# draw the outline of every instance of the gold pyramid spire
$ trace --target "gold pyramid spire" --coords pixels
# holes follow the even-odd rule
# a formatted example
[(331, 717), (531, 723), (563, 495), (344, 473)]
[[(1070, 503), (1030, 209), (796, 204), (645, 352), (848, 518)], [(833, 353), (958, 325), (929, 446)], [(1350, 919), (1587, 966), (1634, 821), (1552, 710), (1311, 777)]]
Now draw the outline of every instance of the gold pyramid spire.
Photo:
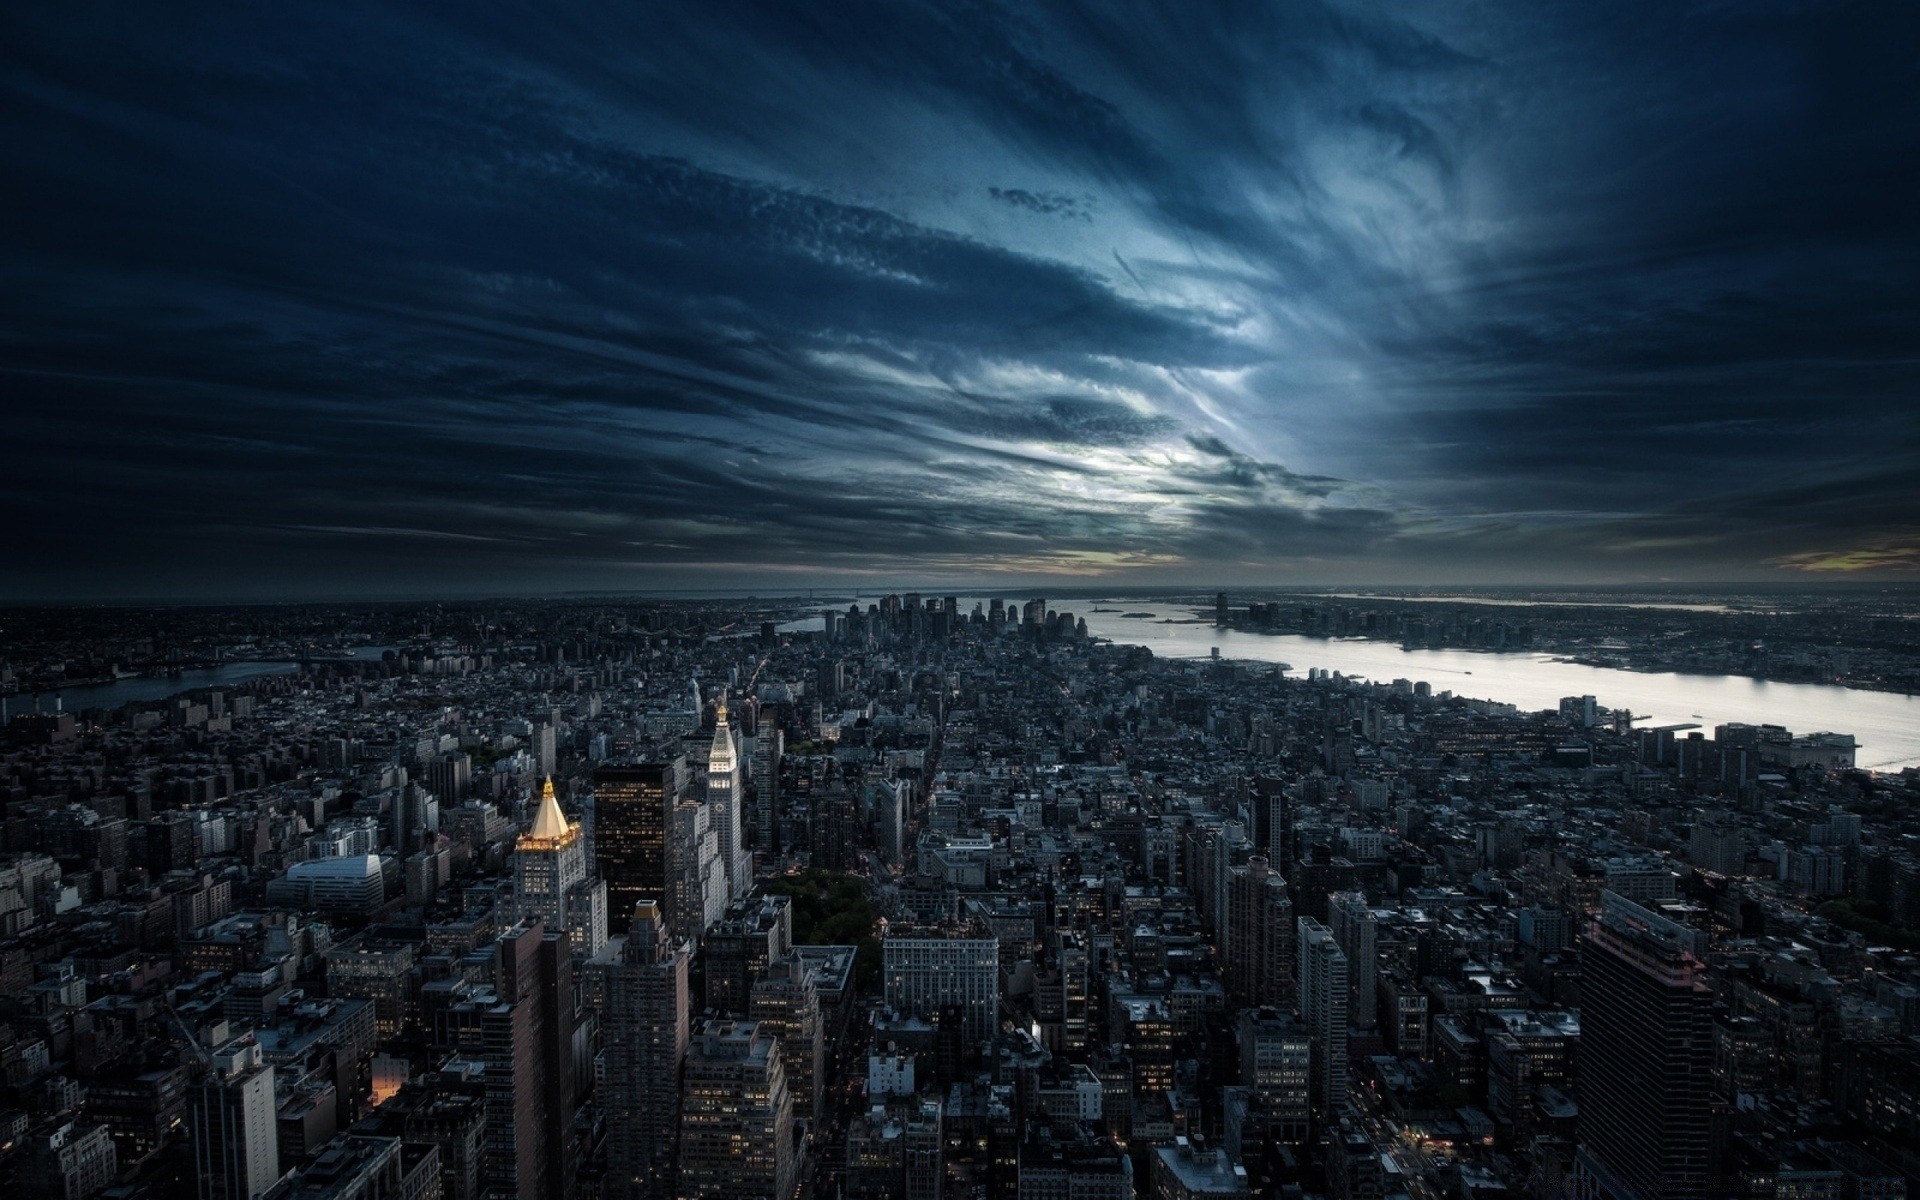
[(558, 803), (553, 783), (550, 776), (544, 782), (541, 800), (531, 827), (521, 840), (521, 848), (529, 848), (529, 843), (557, 845), (577, 835), (566, 819)]

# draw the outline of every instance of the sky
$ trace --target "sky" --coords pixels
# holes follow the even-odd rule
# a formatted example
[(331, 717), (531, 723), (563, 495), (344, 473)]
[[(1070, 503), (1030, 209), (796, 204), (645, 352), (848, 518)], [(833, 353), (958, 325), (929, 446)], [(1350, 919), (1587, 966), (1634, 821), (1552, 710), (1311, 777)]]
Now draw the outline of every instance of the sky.
[(66, 0), (0, 11), (0, 599), (315, 597), (1046, 581), (1095, 585), (1914, 579), (1920, 567), (1920, 13), (1911, 2), (1347, 3), (872, 3), (159, 5)]

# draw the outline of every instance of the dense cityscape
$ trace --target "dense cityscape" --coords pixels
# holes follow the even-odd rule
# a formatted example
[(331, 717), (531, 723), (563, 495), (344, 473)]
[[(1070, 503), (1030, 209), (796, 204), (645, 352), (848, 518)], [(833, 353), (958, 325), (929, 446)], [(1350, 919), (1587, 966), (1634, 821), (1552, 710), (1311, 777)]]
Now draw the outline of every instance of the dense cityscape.
[[(10, 610), (4, 615), (6, 852), (0, 866), (0, 1170), (36, 1197), (311, 1199), (1195, 1200), (1202, 1197), (1902, 1197), (1920, 1166), (1920, 770), (1856, 770), (1850, 731), (1743, 724), (1654, 728), (1588, 694), (1539, 712), (1430, 685), (1224, 659), (1172, 659), (1091, 636), (1075, 602), (903, 595), (822, 611), (803, 599), (522, 601), (233, 608)], [(173, 694), (80, 708), (17, 684), (133, 673)], [(1203, 612), (1223, 629), (1273, 621), (1268, 601), (1221, 596)], [(202, 687), (166, 672), (240, 659), (252, 672)]]
[(170, 4), (61, 0), (0, 6), (0, 1153), (0, 1200), (1920, 1200), (1920, 3), (1910, 0), (1423, 3), (1418, 0), (808, 0)]

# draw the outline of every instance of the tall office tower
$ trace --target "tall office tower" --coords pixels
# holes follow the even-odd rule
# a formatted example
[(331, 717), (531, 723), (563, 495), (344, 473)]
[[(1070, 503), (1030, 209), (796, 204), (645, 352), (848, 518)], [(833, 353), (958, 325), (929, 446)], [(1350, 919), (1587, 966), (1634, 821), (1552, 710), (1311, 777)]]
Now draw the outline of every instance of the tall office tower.
[(869, 782), (867, 796), (872, 814), (876, 850), (882, 861), (890, 866), (899, 866), (903, 861), (907, 803), (909, 786), (905, 780), (876, 779)]
[(472, 764), (471, 756), (462, 752), (452, 752), (438, 756), (426, 765), (429, 788), (443, 805), (456, 806), (463, 801), (471, 790)]
[(1286, 875), (1291, 871), (1296, 855), (1293, 821), (1293, 801), (1281, 779), (1269, 776), (1260, 776), (1253, 780), (1250, 787), (1252, 812), (1253, 840), (1258, 852), (1266, 855), (1271, 863), (1277, 864), (1281, 874)]
[(679, 1120), (681, 1071), (689, 1043), (689, 952), (670, 941), (660, 905), (650, 900), (636, 904), (628, 934), (614, 938), (588, 966), (587, 998), (598, 1013), (602, 1032), (605, 1075), (598, 1098), (606, 1117), (607, 1168), (604, 1184), (607, 1200), (665, 1200), (673, 1195)]
[(796, 1121), (803, 1120), (812, 1125), (820, 1116), (824, 1082), (824, 1029), (819, 997), (811, 969), (799, 957), (789, 956), (771, 965), (752, 986), (748, 1012), (751, 1020), (779, 1039)]
[(1230, 871), (1239, 855), (1245, 852), (1248, 843), (1243, 825), (1237, 820), (1230, 819), (1216, 824), (1197, 825), (1193, 836), (1195, 840), (1192, 875), (1196, 901), (1216, 940), (1216, 945), (1224, 945), (1227, 916), (1227, 891)]
[(594, 843), (596, 874), (606, 883), (609, 912), (630, 914), (643, 899), (667, 904), (670, 886), (668, 851), (669, 820), (689, 775), (684, 757), (667, 761), (604, 764), (595, 772)]
[(706, 1007), (728, 1016), (744, 1016), (748, 1009), (752, 986), (773, 964), (792, 953), (792, 900), (784, 895), (766, 895), (737, 901), (727, 907), (722, 918), (709, 929), (702, 943)]
[(1329, 924), (1347, 959), (1349, 976), (1349, 1015), (1353, 1029), (1370, 1030), (1378, 1025), (1376, 919), (1363, 892), (1354, 891), (1333, 894), (1329, 901)]
[(1294, 1145), (1306, 1143), (1310, 1130), (1311, 1040), (1306, 1028), (1292, 1014), (1269, 1008), (1242, 1010), (1237, 1026), (1241, 1068), (1240, 1081), (1261, 1104), (1276, 1138)]
[(778, 851), (779, 774), (784, 752), (784, 731), (769, 720), (763, 720), (757, 732), (753, 756), (753, 788), (755, 796), (755, 845), (761, 852), (770, 855)]
[(574, 951), (587, 958), (597, 954), (607, 939), (605, 884), (588, 876), (588, 866), (580, 829), (568, 823), (558, 804), (551, 779), (547, 780), (531, 827), (518, 838), (514, 860), (515, 898), (518, 918), (536, 917), (552, 929), (566, 929), (572, 934)]
[(551, 719), (543, 717), (530, 722), (529, 752), (535, 762), (535, 769), (543, 776), (550, 776), (555, 771), (557, 734), (556, 727)]
[(1624, 1200), (1689, 1200), (1709, 1194), (1709, 1103), (1712, 1035), (1711, 998), (1705, 979), (1704, 939), (1695, 931), (1609, 892), (1602, 892), (1600, 912), (1589, 922), (1581, 951), (1580, 1047), (1575, 1075), (1580, 1145), (1574, 1170), (1581, 1195)]
[(1284, 878), (1270, 870), (1267, 858), (1255, 856), (1244, 866), (1229, 869), (1224, 943), (1229, 988), (1237, 1005), (1291, 1007), (1294, 997), (1293, 965), (1295, 928), (1291, 903)]
[(666, 902), (667, 920), (674, 929), (683, 930), (690, 939), (697, 941), (721, 918), (728, 904), (728, 879), (720, 858), (718, 833), (712, 825), (713, 807), (686, 797), (671, 810), (667, 850), (669, 884)]
[(1053, 1054), (1076, 1056), (1085, 1052), (1089, 1037), (1090, 956), (1085, 933), (1064, 929), (1055, 929), (1048, 932), (1048, 965), (1037, 981), (1036, 990), (1044, 1043)]
[(425, 845), (430, 834), (439, 830), (439, 800), (434, 794), (415, 782), (409, 782), (395, 794), (391, 812), (391, 834), (395, 850), (403, 856), (413, 853)]
[(198, 1193), (202, 1200), (251, 1200), (272, 1188), (281, 1177), (276, 1116), (274, 1068), (263, 1061), (262, 1048), (250, 1035), (222, 1046), (212, 1056), (209, 1074), (193, 1088), (192, 1120)]
[(1311, 1041), (1312, 1102), (1323, 1124), (1336, 1122), (1346, 1103), (1347, 1091), (1349, 1001), (1348, 962), (1329, 927), (1307, 916), (1298, 918), (1299, 1002)]
[(570, 1146), (573, 1095), (572, 1048), (574, 1017), (569, 939), (565, 932), (550, 932), (535, 918), (517, 924), (497, 938), (497, 1001), (481, 1015), (486, 1119), (483, 1194), (494, 1200), (567, 1200), (577, 1159)]
[(1229, 624), (1230, 612), (1227, 593), (1221, 592), (1216, 595), (1215, 609), (1216, 625), (1223, 628)]
[(717, 832), (720, 859), (728, 881), (728, 899), (742, 898), (751, 888), (753, 871), (742, 832), (742, 782), (737, 750), (728, 720), (728, 710), (724, 701), (718, 705), (716, 726), (708, 757), (706, 803), (712, 811), (710, 822)]
[(791, 1102), (777, 1039), (751, 1022), (707, 1022), (693, 1038), (685, 1064), (680, 1132), (678, 1196), (685, 1200), (789, 1199), (796, 1185)]
[(902, 1014), (932, 1019), (946, 1006), (959, 1006), (962, 1012), (964, 1044), (978, 1051), (998, 1032), (999, 974), (999, 938), (979, 926), (917, 929), (895, 925), (882, 941), (884, 987), (886, 1003)]

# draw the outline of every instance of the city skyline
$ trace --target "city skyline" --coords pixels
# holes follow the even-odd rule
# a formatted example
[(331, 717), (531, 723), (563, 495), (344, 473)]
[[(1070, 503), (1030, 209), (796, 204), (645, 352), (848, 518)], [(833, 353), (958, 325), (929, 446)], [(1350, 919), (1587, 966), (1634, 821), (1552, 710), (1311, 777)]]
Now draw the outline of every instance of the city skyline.
[(1904, 177), (1920, 143), (1910, 6), (1639, 5), (1619, 17), (1554, 5), (1522, 12), (1316, 3), (1224, 11), (882, 4), (638, 12), (607, 4), (530, 25), (499, 14), (377, 7), (198, 15), (80, 4), (11, 13), (0, 81), (13, 168), (1, 269), (10, 465), (0, 503), (12, 553), (0, 600), (309, 598), (785, 588), (921, 579), (944, 586), (1913, 579), (1920, 566), (1920, 430), (1915, 427), (1920, 231)]

